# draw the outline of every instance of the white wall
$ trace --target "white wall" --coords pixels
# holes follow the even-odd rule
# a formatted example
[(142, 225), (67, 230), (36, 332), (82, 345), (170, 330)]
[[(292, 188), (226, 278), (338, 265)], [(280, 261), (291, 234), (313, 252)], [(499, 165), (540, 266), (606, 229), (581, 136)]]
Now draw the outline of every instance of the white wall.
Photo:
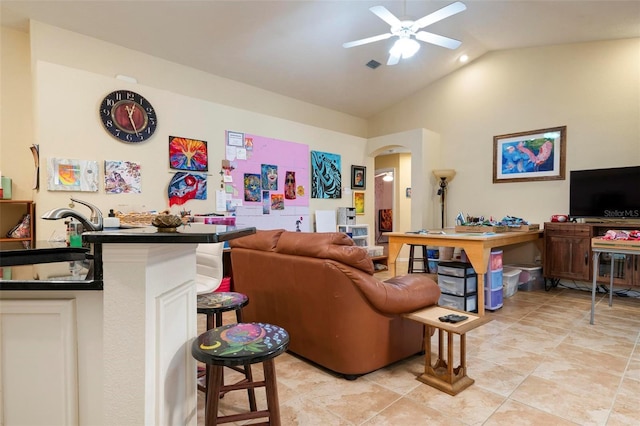
[[(429, 129), (440, 135), (441, 155), (437, 160), (438, 168), (454, 168), (457, 173), (447, 192), (447, 223), (452, 224), (456, 214), (460, 211), (474, 215), (501, 217), (508, 214), (522, 217), (542, 224), (554, 213), (568, 213), (569, 170), (640, 165), (640, 39), (623, 40), (575, 44), (493, 52), (480, 58), (369, 120), (369, 136), (380, 136), (417, 128)], [(492, 184), (493, 136), (567, 125), (566, 180)], [(429, 168), (423, 168), (422, 178), (428, 186), (434, 184)]]

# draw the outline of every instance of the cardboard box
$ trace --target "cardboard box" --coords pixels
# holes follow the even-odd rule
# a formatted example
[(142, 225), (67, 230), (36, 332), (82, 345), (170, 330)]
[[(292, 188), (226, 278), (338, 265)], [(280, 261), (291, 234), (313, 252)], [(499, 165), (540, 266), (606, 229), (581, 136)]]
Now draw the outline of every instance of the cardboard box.
[(507, 232), (507, 226), (498, 225), (490, 226), (483, 225), (479, 226), (467, 225), (455, 225), (455, 232), (470, 233), (477, 233), (494, 232), (496, 233)]
[(540, 229), (540, 225), (538, 224), (528, 224), (530, 225), (509, 226), (508, 227), (508, 232), (521, 232), (536, 231)]

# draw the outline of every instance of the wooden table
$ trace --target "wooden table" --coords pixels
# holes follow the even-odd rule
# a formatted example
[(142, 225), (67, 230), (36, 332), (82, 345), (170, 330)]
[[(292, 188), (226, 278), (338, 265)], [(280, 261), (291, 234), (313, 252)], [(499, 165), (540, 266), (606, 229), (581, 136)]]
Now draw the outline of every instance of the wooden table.
[(478, 312), (479, 316), (484, 316), (484, 275), (487, 271), (490, 254), (492, 248), (530, 242), (535, 242), (538, 248), (542, 253), (542, 244), (543, 230), (539, 230), (524, 232), (482, 233), (457, 233), (452, 229), (445, 229), (422, 234), (395, 232), (385, 233), (389, 241), (388, 258), (388, 268), (392, 276), (396, 276), (396, 261), (403, 244), (424, 245), (451, 247), (459, 247), (463, 249), (477, 274), (478, 296), (477, 295)]
[(599, 260), (600, 253), (608, 253), (612, 255), (611, 262), (609, 293), (609, 305), (611, 308), (612, 304), (614, 273), (614, 267), (615, 263), (613, 258), (613, 254), (640, 255), (640, 241), (636, 240), (606, 240), (597, 237), (592, 239), (591, 245), (593, 256), (593, 271), (592, 298), (590, 320), (590, 324), (594, 325), (595, 307), (595, 296), (597, 284)]
[[(463, 312), (437, 306), (431, 306), (424, 309), (403, 315), (408, 318), (425, 324), (425, 372), (417, 379), (451, 395), (455, 395), (473, 384), (474, 380), (466, 376), (466, 333), (489, 321), (489, 317), (481, 317), (468, 312)], [(435, 363), (432, 362), (431, 347), (431, 341), (434, 327), (438, 329), (438, 358)], [(454, 368), (454, 346), (453, 337), (454, 333), (460, 336), (460, 365)], [(468, 319), (458, 323), (441, 322), (438, 318), (450, 314), (466, 315)], [(444, 332), (447, 336), (447, 351), (446, 360), (444, 356)]]

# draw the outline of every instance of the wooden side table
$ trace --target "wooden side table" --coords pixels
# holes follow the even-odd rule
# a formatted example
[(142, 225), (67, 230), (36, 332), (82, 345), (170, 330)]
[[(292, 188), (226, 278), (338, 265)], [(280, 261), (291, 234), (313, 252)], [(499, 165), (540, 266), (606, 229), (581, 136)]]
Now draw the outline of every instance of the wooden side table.
[[(466, 333), (489, 321), (488, 317), (475, 315), (471, 313), (438, 306), (433, 306), (407, 314), (403, 316), (416, 321), (425, 324), (425, 372), (417, 378), (423, 382), (451, 395), (455, 395), (473, 384), (474, 380), (467, 376), (466, 357)], [(438, 329), (438, 357), (434, 364), (432, 361), (431, 346), (432, 334), (434, 329)], [(450, 314), (466, 315), (468, 319), (458, 323), (441, 322), (438, 318)], [(454, 333), (460, 336), (460, 365), (454, 368)], [(444, 355), (444, 336), (446, 332), (447, 344), (446, 359)]]

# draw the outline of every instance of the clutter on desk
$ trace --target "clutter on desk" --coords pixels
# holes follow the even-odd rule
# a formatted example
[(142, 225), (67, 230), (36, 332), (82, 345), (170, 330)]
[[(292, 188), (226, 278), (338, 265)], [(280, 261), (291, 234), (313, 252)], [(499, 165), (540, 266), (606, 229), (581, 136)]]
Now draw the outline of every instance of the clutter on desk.
[(502, 232), (516, 231), (525, 232), (540, 229), (539, 224), (533, 224), (526, 220), (515, 216), (506, 216), (499, 220), (495, 220), (491, 216), (488, 220), (483, 216), (476, 216), (464, 215), (461, 211), (456, 217), (456, 232), (476, 232), (480, 233), (491, 232), (497, 233)]
[(600, 238), (606, 240), (640, 240), (640, 230), (609, 230)]

